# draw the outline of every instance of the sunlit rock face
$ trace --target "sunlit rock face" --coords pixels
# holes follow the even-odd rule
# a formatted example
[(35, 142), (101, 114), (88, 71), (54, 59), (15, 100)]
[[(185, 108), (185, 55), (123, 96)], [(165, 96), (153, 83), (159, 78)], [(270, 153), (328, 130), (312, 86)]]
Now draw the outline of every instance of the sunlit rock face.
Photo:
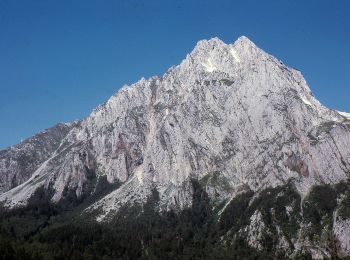
[(350, 122), (348, 116), (322, 106), (312, 94), (300, 72), (285, 65), (277, 59), (266, 53), (245, 37), (241, 37), (232, 44), (226, 44), (217, 38), (199, 41), (192, 52), (177, 66), (172, 67), (161, 77), (145, 78), (130, 86), (124, 86), (104, 104), (95, 109), (88, 118), (79, 122), (57, 126), (18, 145), (0, 152), (0, 200), (10, 207), (24, 204), (37, 188), (43, 186), (50, 190), (54, 202), (58, 201), (70, 190), (78, 197), (89, 194), (95, 180), (105, 175), (110, 183), (121, 183), (120, 187), (86, 209), (87, 212), (98, 211), (97, 220), (108, 220), (122, 205), (144, 202), (155, 188), (160, 194), (160, 210), (181, 209), (191, 206), (193, 189), (191, 185), (192, 178), (200, 181), (213, 201), (224, 202), (247, 190), (259, 191), (269, 187), (276, 187), (292, 181), (303, 198), (314, 184), (332, 184), (347, 179), (350, 171)]

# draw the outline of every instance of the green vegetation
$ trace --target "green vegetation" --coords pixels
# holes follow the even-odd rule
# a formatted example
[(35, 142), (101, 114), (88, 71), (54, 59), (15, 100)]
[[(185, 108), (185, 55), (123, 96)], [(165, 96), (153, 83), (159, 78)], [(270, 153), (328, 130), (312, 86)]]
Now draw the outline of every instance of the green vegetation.
[(256, 210), (260, 210), (266, 229), (263, 235), (263, 239), (261, 242), (263, 246), (265, 254), (275, 251), (279, 252), (277, 247), (282, 235), (288, 243), (291, 250), (294, 249), (291, 241), (297, 237), (297, 233), (300, 228), (301, 217), (300, 208), (300, 196), (296, 191), (293, 185), (290, 182), (289, 184), (279, 187), (267, 189), (261, 192), (253, 201), (250, 206), (252, 214)]
[(254, 193), (250, 191), (249, 192), (240, 194), (233, 199), (222, 214), (220, 220), (219, 225), (221, 233), (224, 234), (230, 230), (234, 233), (238, 232), (240, 228), (250, 224), (250, 216), (252, 215), (252, 211), (249, 207), (249, 203)]
[(350, 183), (348, 182), (344, 182), (336, 185), (335, 189), (337, 192), (338, 193), (338, 197), (340, 197), (340, 201), (338, 211), (338, 216), (344, 220), (349, 219), (350, 219)]
[(306, 233), (310, 238), (315, 240), (319, 240), (322, 236), (323, 229), (331, 230), (332, 226), (333, 218), (333, 213), (337, 205), (337, 195), (335, 191), (332, 186), (328, 185), (319, 185), (321, 186), (316, 186), (311, 190), (309, 194), (305, 199), (303, 206), (303, 214), (304, 222), (310, 225)]
[[(282, 234), (289, 244), (288, 255), (294, 250), (292, 241), (297, 238), (302, 223), (311, 223), (305, 235), (313, 239), (326, 238), (322, 229), (332, 227), (332, 215), (337, 206), (337, 198), (343, 197), (339, 212), (343, 211), (347, 214), (350, 190), (346, 183), (333, 187), (329, 185), (315, 186), (302, 204), (299, 195), (292, 184), (265, 190), (257, 194), (249, 190), (233, 198), (219, 216), (204, 188), (207, 183), (220, 181), (218, 173), (216, 175), (204, 178), (200, 181), (192, 180), (193, 197), (192, 207), (179, 212), (172, 211), (159, 213), (159, 194), (155, 189), (145, 205), (135, 205), (122, 208), (116, 216), (108, 223), (98, 223), (80, 213), (84, 208), (117, 187), (108, 183), (105, 177), (99, 179), (94, 186), (93, 196), (78, 199), (72, 191), (67, 190), (63, 202), (56, 204), (48, 202), (51, 194), (41, 188), (34, 194), (26, 207), (10, 211), (2, 211), (0, 218), (0, 253), (1, 259), (259, 259), (286, 258), (286, 252), (282, 252), (278, 247)], [(264, 247), (261, 251), (251, 248), (247, 242), (245, 229), (250, 226), (250, 220), (255, 211), (261, 212), (264, 228), (260, 243)], [(293, 256), (297, 259), (308, 259), (309, 255), (299, 252)], [(331, 249), (332, 241), (329, 236), (326, 242)], [(329, 249), (333, 256), (337, 255)]]
[(139, 205), (123, 208), (115, 218), (109, 224), (100, 224), (94, 221), (81, 217), (79, 212), (69, 209), (61, 209), (59, 205), (49, 203), (43, 190), (39, 190), (32, 198), (30, 203), (25, 208), (5, 213), (1, 218), (0, 255), (5, 259), (214, 259), (225, 259), (243, 256), (257, 256), (257, 252), (249, 247), (244, 240), (238, 239), (233, 245), (226, 247), (220, 243), (218, 228), (208, 196), (198, 181), (192, 180), (193, 192), (192, 208), (176, 213), (172, 211), (162, 214), (157, 211), (159, 197), (156, 189), (145, 205)]

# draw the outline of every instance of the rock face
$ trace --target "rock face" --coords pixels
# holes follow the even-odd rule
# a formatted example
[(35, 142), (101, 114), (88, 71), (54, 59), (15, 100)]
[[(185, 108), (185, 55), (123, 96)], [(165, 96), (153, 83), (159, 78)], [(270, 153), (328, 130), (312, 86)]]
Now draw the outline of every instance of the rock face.
[(228, 201), (243, 191), (251, 190), (255, 192), (292, 182), (303, 199), (314, 184), (335, 184), (347, 179), (350, 173), (350, 121), (347, 114), (328, 109), (315, 99), (300, 72), (285, 65), (280, 61), (260, 49), (244, 36), (231, 44), (226, 44), (217, 38), (200, 41), (180, 65), (172, 67), (161, 77), (153, 77), (122, 88), (104, 104), (95, 109), (90, 116), (83, 121), (68, 125), (59, 125), (14, 147), (0, 152), (0, 200), (10, 207), (24, 204), (37, 188), (43, 186), (52, 191), (52, 201), (58, 202), (68, 190), (74, 192), (78, 197), (88, 193), (88, 187), (94, 177), (106, 176), (109, 182), (120, 182), (121, 186), (85, 210), (88, 212), (96, 211), (98, 221), (107, 220), (123, 205), (144, 202), (155, 188), (160, 194), (160, 210), (182, 209), (190, 206), (192, 193), (191, 178), (201, 181), (211, 199), (218, 202)]
[(43, 164), (46, 160), (50, 159), (68, 132), (74, 127), (74, 123), (72, 124), (59, 124), (38, 134), (31, 138), (17, 145), (0, 151), (0, 194), (5, 192), (23, 183), (28, 180), (39, 166)]
[(341, 257), (345, 257), (350, 255), (350, 219), (345, 219), (347, 220), (339, 220), (334, 223), (333, 230), (334, 234), (336, 238), (339, 242), (338, 247), (338, 256)]

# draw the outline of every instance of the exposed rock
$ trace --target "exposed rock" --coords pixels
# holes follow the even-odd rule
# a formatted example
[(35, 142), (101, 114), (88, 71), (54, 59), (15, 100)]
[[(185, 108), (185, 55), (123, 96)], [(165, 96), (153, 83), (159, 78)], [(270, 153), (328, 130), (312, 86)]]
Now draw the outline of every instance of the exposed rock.
[(0, 194), (5, 192), (23, 183), (29, 179), (36, 169), (54, 154), (67, 134), (77, 123), (77, 122), (70, 124), (59, 124), (49, 129), (47, 129), (15, 146), (12, 146), (6, 149), (0, 151)]
[(263, 219), (260, 211), (256, 210), (250, 219), (250, 224), (248, 228), (247, 227), (248, 234), (247, 236), (248, 244), (252, 247), (260, 251), (263, 249), (261, 242), (263, 239), (264, 232), (266, 232), (266, 227), (263, 221)]
[(337, 219), (336, 219), (333, 225), (333, 231), (335, 239), (337, 243), (337, 251), (338, 255), (340, 258), (349, 257), (350, 255), (350, 219), (343, 220), (339, 218)]
[[(42, 150), (36, 147), (13, 150), (14, 155), (9, 155), (12, 148), (1, 152), (0, 200), (10, 207), (24, 204), (38, 187), (54, 188), (53, 201), (60, 201), (66, 188), (73, 189), (78, 197), (87, 193), (86, 185), (93, 176), (106, 175), (109, 182), (121, 182), (120, 187), (91, 206), (85, 211), (97, 211), (97, 220), (106, 220), (124, 205), (144, 202), (154, 188), (159, 191), (161, 210), (186, 208), (191, 205), (191, 179), (202, 180), (209, 176), (205, 185), (210, 198), (223, 201), (236, 195), (236, 191), (243, 186), (253, 191), (259, 191), (269, 187), (276, 187), (292, 180), (300, 193), (305, 196), (313, 185), (324, 183), (336, 183), (348, 178), (350, 167), (350, 131), (347, 124), (349, 120), (337, 112), (321, 105), (312, 94), (300, 72), (286, 66), (280, 61), (261, 50), (245, 37), (241, 37), (232, 44), (226, 44), (217, 38), (200, 41), (181, 64), (170, 69), (161, 77), (153, 77), (122, 88), (104, 104), (95, 109), (89, 117), (79, 123), (61, 127), (60, 131), (49, 134), (50, 142), (44, 141)], [(25, 159), (25, 166), (16, 166), (22, 155), (33, 157), (33, 162)], [(27, 141), (18, 146), (24, 148)]]

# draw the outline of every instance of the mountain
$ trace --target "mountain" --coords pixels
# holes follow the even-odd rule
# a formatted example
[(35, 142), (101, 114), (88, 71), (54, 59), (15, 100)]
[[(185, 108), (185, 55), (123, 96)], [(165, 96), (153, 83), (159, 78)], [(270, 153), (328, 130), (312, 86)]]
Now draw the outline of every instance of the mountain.
[(52, 157), (62, 141), (75, 124), (59, 124), (40, 133), (33, 137), (28, 139), (17, 145), (0, 151), (0, 165), (1, 170), (0, 181), (0, 194), (10, 190), (28, 180), (33, 174), (35, 170), (47, 160)]
[[(218, 224), (225, 227), (220, 239), (227, 244), (233, 244), (241, 237), (255, 252), (275, 252), (287, 257), (297, 257), (301, 254), (310, 254), (313, 258), (350, 257), (350, 189), (347, 184), (350, 172), (350, 118), (348, 114), (324, 107), (313, 95), (300, 72), (285, 65), (277, 59), (260, 49), (246, 37), (242, 36), (232, 44), (226, 44), (217, 38), (199, 41), (192, 52), (177, 66), (172, 67), (161, 77), (144, 78), (130, 86), (124, 86), (104, 104), (99, 106), (84, 120), (55, 126), (13, 147), (0, 151), (0, 199), (5, 210), (14, 210), (27, 205), (42, 190), (51, 204), (66, 204), (72, 200), (83, 201), (79, 209), (82, 216), (91, 217), (101, 223), (109, 223), (128, 208), (149, 205), (150, 198), (158, 198), (154, 207), (159, 214), (170, 212), (182, 212), (202, 203), (198, 196), (210, 204)], [(104, 191), (96, 195), (96, 189)], [(266, 244), (269, 239), (274, 242)]]

